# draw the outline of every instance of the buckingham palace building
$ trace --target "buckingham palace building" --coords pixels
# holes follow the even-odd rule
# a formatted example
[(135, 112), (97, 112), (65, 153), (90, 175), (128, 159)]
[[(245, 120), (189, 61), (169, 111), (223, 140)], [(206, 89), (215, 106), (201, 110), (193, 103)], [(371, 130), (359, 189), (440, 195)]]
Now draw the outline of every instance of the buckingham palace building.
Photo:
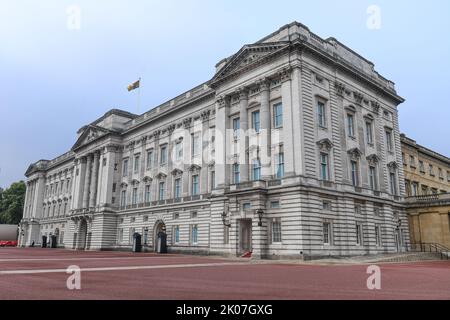
[(407, 250), (410, 244), (408, 221), (403, 202), (405, 189), (397, 106), (405, 100), (396, 93), (394, 83), (375, 71), (373, 63), (333, 38), (323, 39), (301, 24), (294, 22), (254, 43), (244, 45), (239, 51), (217, 63), (215, 74), (206, 82), (140, 115), (117, 109), (111, 110), (79, 130), (69, 151), (51, 160), (40, 160), (30, 165), (26, 173), (27, 189), (19, 240), (21, 246), (40, 245), (45, 238), (56, 237), (57, 247), (78, 250), (131, 250), (134, 237), (140, 234), (144, 251), (155, 251), (161, 235), (165, 235), (168, 252), (210, 254), (278, 259), (282, 258), (305, 259), (333, 256), (347, 256), (399, 252)]

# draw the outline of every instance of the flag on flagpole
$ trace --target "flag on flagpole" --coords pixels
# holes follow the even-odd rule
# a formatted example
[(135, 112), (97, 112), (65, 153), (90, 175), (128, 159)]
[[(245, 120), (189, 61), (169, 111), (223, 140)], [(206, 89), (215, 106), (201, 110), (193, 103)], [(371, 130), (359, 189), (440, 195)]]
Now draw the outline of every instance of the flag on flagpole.
[(140, 87), (140, 79), (131, 84), (127, 87), (128, 91), (131, 91), (136, 89)]

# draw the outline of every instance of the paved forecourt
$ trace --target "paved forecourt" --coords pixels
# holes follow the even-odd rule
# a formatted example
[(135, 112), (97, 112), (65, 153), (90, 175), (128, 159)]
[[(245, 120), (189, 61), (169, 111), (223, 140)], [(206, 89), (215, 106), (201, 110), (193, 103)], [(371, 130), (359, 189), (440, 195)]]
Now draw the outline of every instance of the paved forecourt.
[[(368, 290), (367, 285), (367, 265), (323, 265), (307, 263), (283, 263), (274, 261), (252, 262), (251, 260), (181, 255), (158, 255), (153, 253), (109, 252), (86, 252), (51, 249), (31, 248), (0, 248), (0, 299), (247, 299), (450, 299), (450, 261), (421, 262), (404, 264), (379, 264), (381, 271), (381, 290)], [(70, 275), (66, 273), (68, 266), (77, 266), (81, 268), (81, 290), (68, 290), (66, 283)]]

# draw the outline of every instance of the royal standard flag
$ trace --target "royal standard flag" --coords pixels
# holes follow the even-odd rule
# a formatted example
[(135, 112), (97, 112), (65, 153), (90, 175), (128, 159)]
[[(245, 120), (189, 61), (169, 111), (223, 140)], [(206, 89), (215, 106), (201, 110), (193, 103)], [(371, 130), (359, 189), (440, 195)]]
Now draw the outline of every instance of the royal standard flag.
[(140, 79), (138, 80), (127, 87), (128, 91), (131, 91), (140, 87)]

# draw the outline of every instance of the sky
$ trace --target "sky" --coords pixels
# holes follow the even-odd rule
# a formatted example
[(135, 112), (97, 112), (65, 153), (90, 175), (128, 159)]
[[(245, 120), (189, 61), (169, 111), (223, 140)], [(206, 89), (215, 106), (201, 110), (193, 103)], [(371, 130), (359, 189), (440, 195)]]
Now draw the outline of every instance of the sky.
[(253, 43), (292, 21), (298, 21), (323, 38), (334, 37), (375, 64), (375, 69), (383, 76), (395, 82), (398, 94), (407, 100), (399, 106), (401, 131), (425, 146), (450, 157), (449, 137), (450, 99), (449, 91), (450, 57), (449, 23), (450, 0), (417, 1), (347, 0), (284, 1), (246, 0), (167, 0), (161, 1), (77, 0), (0, 0), (0, 187), (6, 187), (15, 181), (25, 179), (24, 174), (29, 164), (40, 159), (51, 159), (69, 150), (75, 142), (77, 129), (97, 119), (113, 107), (137, 113), (137, 93), (126, 91), (127, 85), (142, 77), (140, 114), (210, 79), (218, 61), (235, 53), (245, 44)]

